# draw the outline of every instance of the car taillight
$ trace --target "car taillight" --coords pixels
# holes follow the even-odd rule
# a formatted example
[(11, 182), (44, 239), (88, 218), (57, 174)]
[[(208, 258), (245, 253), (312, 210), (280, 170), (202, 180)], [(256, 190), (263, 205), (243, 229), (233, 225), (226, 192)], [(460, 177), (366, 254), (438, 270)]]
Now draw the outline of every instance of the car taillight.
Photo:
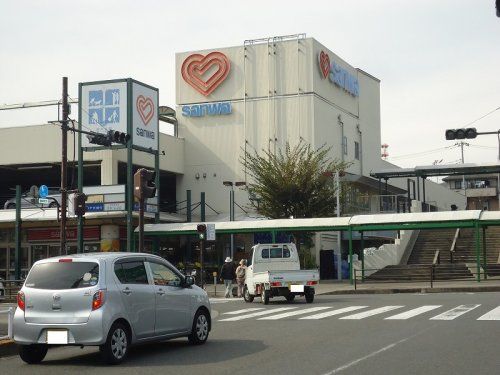
[(273, 287), (280, 287), (282, 285), (281, 282), (272, 282), (269, 284)]
[(92, 305), (92, 310), (96, 310), (103, 306), (103, 305), (105, 301), (105, 290), (101, 290), (103, 289), (96, 291), (94, 295), (93, 294)]
[(318, 284), (318, 282), (314, 280), (312, 281), (307, 281), (307, 284), (305, 285), (311, 286), (309, 285), (314, 285)]
[(24, 292), (19, 291), (17, 294), (17, 304), (19, 308), (23, 311), (25, 311), (25, 296)]
[(72, 262), (72, 259), (70, 258), (62, 258), (58, 260), (60, 261), (58, 262)]

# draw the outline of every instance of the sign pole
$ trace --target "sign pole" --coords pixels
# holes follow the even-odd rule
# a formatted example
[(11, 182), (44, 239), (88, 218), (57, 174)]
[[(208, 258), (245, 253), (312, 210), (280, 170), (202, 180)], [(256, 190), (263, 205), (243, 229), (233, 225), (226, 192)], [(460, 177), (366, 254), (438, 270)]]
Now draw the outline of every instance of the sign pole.
[(143, 252), (144, 250), (144, 198), (142, 195), (139, 202), (139, 252)]
[(61, 174), (61, 212), (60, 235), (60, 250), (61, 254), (67, 254), (66, 243), (67, 197), (67, 174), (66, 176), (67, 168), (67, 143), (68, 121), (69, 112), (68, 99), (68, 78), (63, 76), (62, 101), (62, 145)]
[(133, 232), (133, 211), (134, 199), (133, 188), (134, 190), (133, 181), (133, 151), (132, 146), (133, 142), (132, 123), (133, 122), (132, 115), (132, 100), (133, 96), (132, 89), (132, 82), (129, 78), (127, 81), (127, 132), (131, 137), (127, 145), (127, 184), (126, 188), (127, 208), (127, 251), (132, 252)]
[[(78, 135), (78, 179), (77, 183), (79, 192), (83, 192), (83, 157), (82, 138), (82, 134), (79, 130)], [(77, 253), (83, 253), (83, 217), (79, 216), (77, 220)], [(80, 107), (79, 114), (78, 127), (81, 131), (82, 117), (82, 111)], [(79, 97), (82, 98), (82, 85), (80, 82), (79, 87)], [(80, 98), (80, 103), (82, 102)]]
[(15, 234), (15, 280), (20, 280), (21, 276), (21, 217), (21, 186), (16, 184), (16, 211)]

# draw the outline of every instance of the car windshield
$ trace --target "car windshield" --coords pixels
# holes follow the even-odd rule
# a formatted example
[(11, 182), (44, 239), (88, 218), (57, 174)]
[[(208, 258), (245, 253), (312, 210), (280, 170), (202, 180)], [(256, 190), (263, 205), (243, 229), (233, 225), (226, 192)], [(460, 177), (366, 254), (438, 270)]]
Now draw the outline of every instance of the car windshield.
[(93, 286), (98, 283), (99, 273), (99, 264), (92, 262), (52, 262), (48, 263), (36, 264), (30, 272), (24, 286), (31, 288), (55, 290), (83, 288)]

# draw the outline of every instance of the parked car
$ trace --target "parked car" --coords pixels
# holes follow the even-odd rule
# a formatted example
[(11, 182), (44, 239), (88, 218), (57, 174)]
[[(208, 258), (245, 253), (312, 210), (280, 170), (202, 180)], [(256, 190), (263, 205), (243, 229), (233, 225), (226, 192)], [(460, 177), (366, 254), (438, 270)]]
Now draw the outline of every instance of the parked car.
[[(41, 204), (38, 200), (38, 194), (33, 188), (22, 193), (21, 196), (21, 208), (33, 208), (37, 207), (48, 208), (54, 208), (61, 204), (61, 196), (59, 188), (49, 188), (48, 194), (46, 198), (49, 200), (49, 203), (45, 203)], [(7, 200), (4, 204), (4, 209), (16, 209), (16, 198), (14, 197)], [(57, 203), (53, 200), (56, 199)]]
[(300, 270), (300, 263), (296, 246), (292, 243), (284, 243), (282, 244), (260, 244), (253, 246), (251, 262), (246, 271), (245, 283), (243, 295), (246, 302), (253, 302), (255, 296), (260, 296), (262, 303), (268, 304), (270, 298), (277, 296), (281, 296), (285, 297), (287, 301), (292, 302), (296, 296), (304, 296), (307, 303), (313, 303), (315, 292), (314, 286), (318, 283), (319, 278), (319, 274), (317, 270)]
[(130, 346), (139, 343), (185, 337), (193, 344), (205, 344), (211, 329), (211, 309), (208, 296), (204, 290), (196, 286), (192, 277), (183, 275), (173, 266), (161, 257), (142, 253), (88, 253), (40, 260), (33, 265), (17, 298), (18, 307), (15, 312), (13, 328), (15, 341), (19, 346), (19, 353), (22, 360), (31, 364), (42, 362), (50, 345), (99, 346), (103, 359), (109, 364), (118, 364), (126, 358)]

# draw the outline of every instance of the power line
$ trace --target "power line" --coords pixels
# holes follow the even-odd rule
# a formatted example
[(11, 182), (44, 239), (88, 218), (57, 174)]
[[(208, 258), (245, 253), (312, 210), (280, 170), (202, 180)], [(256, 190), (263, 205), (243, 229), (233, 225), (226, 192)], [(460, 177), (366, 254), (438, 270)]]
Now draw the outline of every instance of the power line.
[(489, 112), (475, 120), (463, 126), (464, 128), (468, 127), (473, 124), (486, 117), (498, 110), (500, 110), (500, 107), (497, 108)]
[(406, 154), (393, 157), (389, 159), (394, 160), (408, 158), (419, 156), (424, 156), (439, 152), (445, 151), (449, 149), (455, 148), (458, 146), (454, 145), (450, 145), (452, 146), (448, 146), (435, 149), (428, 150), (410, 154)]

